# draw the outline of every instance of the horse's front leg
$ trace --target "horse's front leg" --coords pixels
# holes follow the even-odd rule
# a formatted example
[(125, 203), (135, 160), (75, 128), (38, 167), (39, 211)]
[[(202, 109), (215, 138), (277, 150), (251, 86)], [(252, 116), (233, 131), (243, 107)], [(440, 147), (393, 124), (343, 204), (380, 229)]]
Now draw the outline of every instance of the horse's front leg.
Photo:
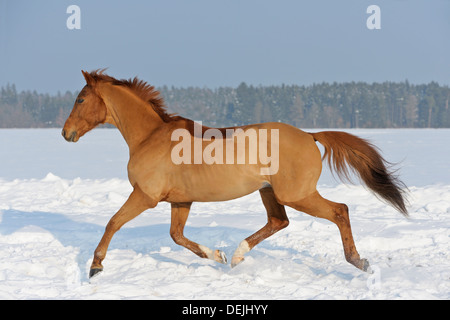
[(107, 225), (103, 236), (95, 251), (93, 261), (90, 270), (89, 277), (91, 277), (103, 270), (102, 262), (106, 255), (107, 249), (114, 234), (126, 223), (134, 218), (147, 209), (155, 207), (158, 201), (153, 201), (145, 194), (144, 194), (137, 184), (128, 199), (118, 212), (111, 218)]
[(227, 260), (224, 252), (217, 250), (214, 251), (207, 247), (198, 244), (186, 238), (183, 233), (184, 228), (189, 214), (190, 208), (192, 203), (171, 203), (171, 221), (170, 234), (175, 243), (184, 247), (190, 250), (202, 258), (206, 258), (214, 260), (221, 263), (226, 264)]

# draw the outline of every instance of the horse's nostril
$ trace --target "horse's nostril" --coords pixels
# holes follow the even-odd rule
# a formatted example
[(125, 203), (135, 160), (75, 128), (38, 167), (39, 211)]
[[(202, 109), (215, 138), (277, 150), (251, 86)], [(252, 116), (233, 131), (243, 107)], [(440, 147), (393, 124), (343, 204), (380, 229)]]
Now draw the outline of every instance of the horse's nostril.
[(68, 139), (68, 141), (73, 142), (75, 141), (75, 138), (77, 134), (76, 130), (75, 132), (74, 130)]
[(68, 133), (63, 129), (62, 131), (62, 135), (66, 141), (70, 142), (74, 142), (77, 135), (77, 131), (73, 131)]

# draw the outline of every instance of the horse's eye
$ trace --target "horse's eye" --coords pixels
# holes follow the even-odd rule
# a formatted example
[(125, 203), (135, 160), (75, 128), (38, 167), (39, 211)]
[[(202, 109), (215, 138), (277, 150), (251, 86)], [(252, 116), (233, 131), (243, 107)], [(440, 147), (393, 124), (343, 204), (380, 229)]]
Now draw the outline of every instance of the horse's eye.
[(77, 103), (81, 103), (80, 104), (85, 101), (84, 100), (84, 99), (81, 98), (77, 100)]

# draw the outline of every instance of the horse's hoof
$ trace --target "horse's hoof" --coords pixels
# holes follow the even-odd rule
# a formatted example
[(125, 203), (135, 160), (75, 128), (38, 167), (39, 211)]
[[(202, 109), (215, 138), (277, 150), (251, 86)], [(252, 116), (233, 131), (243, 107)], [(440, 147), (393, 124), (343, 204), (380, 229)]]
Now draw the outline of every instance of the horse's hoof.
[(370, 265), (368, 261), (368, 260), (363, 258), (358, 260), (353, 263), (352, 264), (359, 269), (365, 272), (369, 272), (370, 274)]
[(360, 259), (359, 257), (357, 258), (351, 259), (347, 259), (348, 262), (353, 265), (357, 268), (365, 272), (371, 272), (369, 261), (366, 259)]
[(224, 252), (220, 250), (215, 250), (214, 255), (214, 260), (218, 262), (223, 264), (227, 264), (227, 260), (226, 256)]
[(91, 270), (90, 268), (89, 277), (90, 278), (92, 278), (93, 277), (102, 271), (103, 271), (103, 268), (92, 268)]
[(241, 263), (244, 259), (244, 254), (250, 251), (250, 248), (248, 243), (247, 240), (242, 240), (238, 247), (234, 253), (233, 258), (232, 256), (231, 267), (233, 268), (237, 265)]
[(233, 268), (244, 261), (244, 257), (240, 256), (234, 256), (232, 259), (231, 263), (231, 267)]
[(370, 265), (368, 260), (366, 259), (361, 259), (360, 264), (361, 262), (361, 267), (360, 269), (366, 272), (372, 273), (371, 272)]

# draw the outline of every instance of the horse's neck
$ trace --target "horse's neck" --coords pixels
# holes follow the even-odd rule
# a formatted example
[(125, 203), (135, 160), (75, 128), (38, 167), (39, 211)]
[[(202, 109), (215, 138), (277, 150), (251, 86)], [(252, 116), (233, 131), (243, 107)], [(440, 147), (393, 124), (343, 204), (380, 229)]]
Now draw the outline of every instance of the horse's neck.
[(115, 125), (119, 130), (128, 144), (130, 151), (144, 140), (157, 128), (164, 123), (162, 120), (152, 108), (145, 102), (133, 94), (126, 88), (118, 86), (106, 86), (101, 90), (101, 94)]

